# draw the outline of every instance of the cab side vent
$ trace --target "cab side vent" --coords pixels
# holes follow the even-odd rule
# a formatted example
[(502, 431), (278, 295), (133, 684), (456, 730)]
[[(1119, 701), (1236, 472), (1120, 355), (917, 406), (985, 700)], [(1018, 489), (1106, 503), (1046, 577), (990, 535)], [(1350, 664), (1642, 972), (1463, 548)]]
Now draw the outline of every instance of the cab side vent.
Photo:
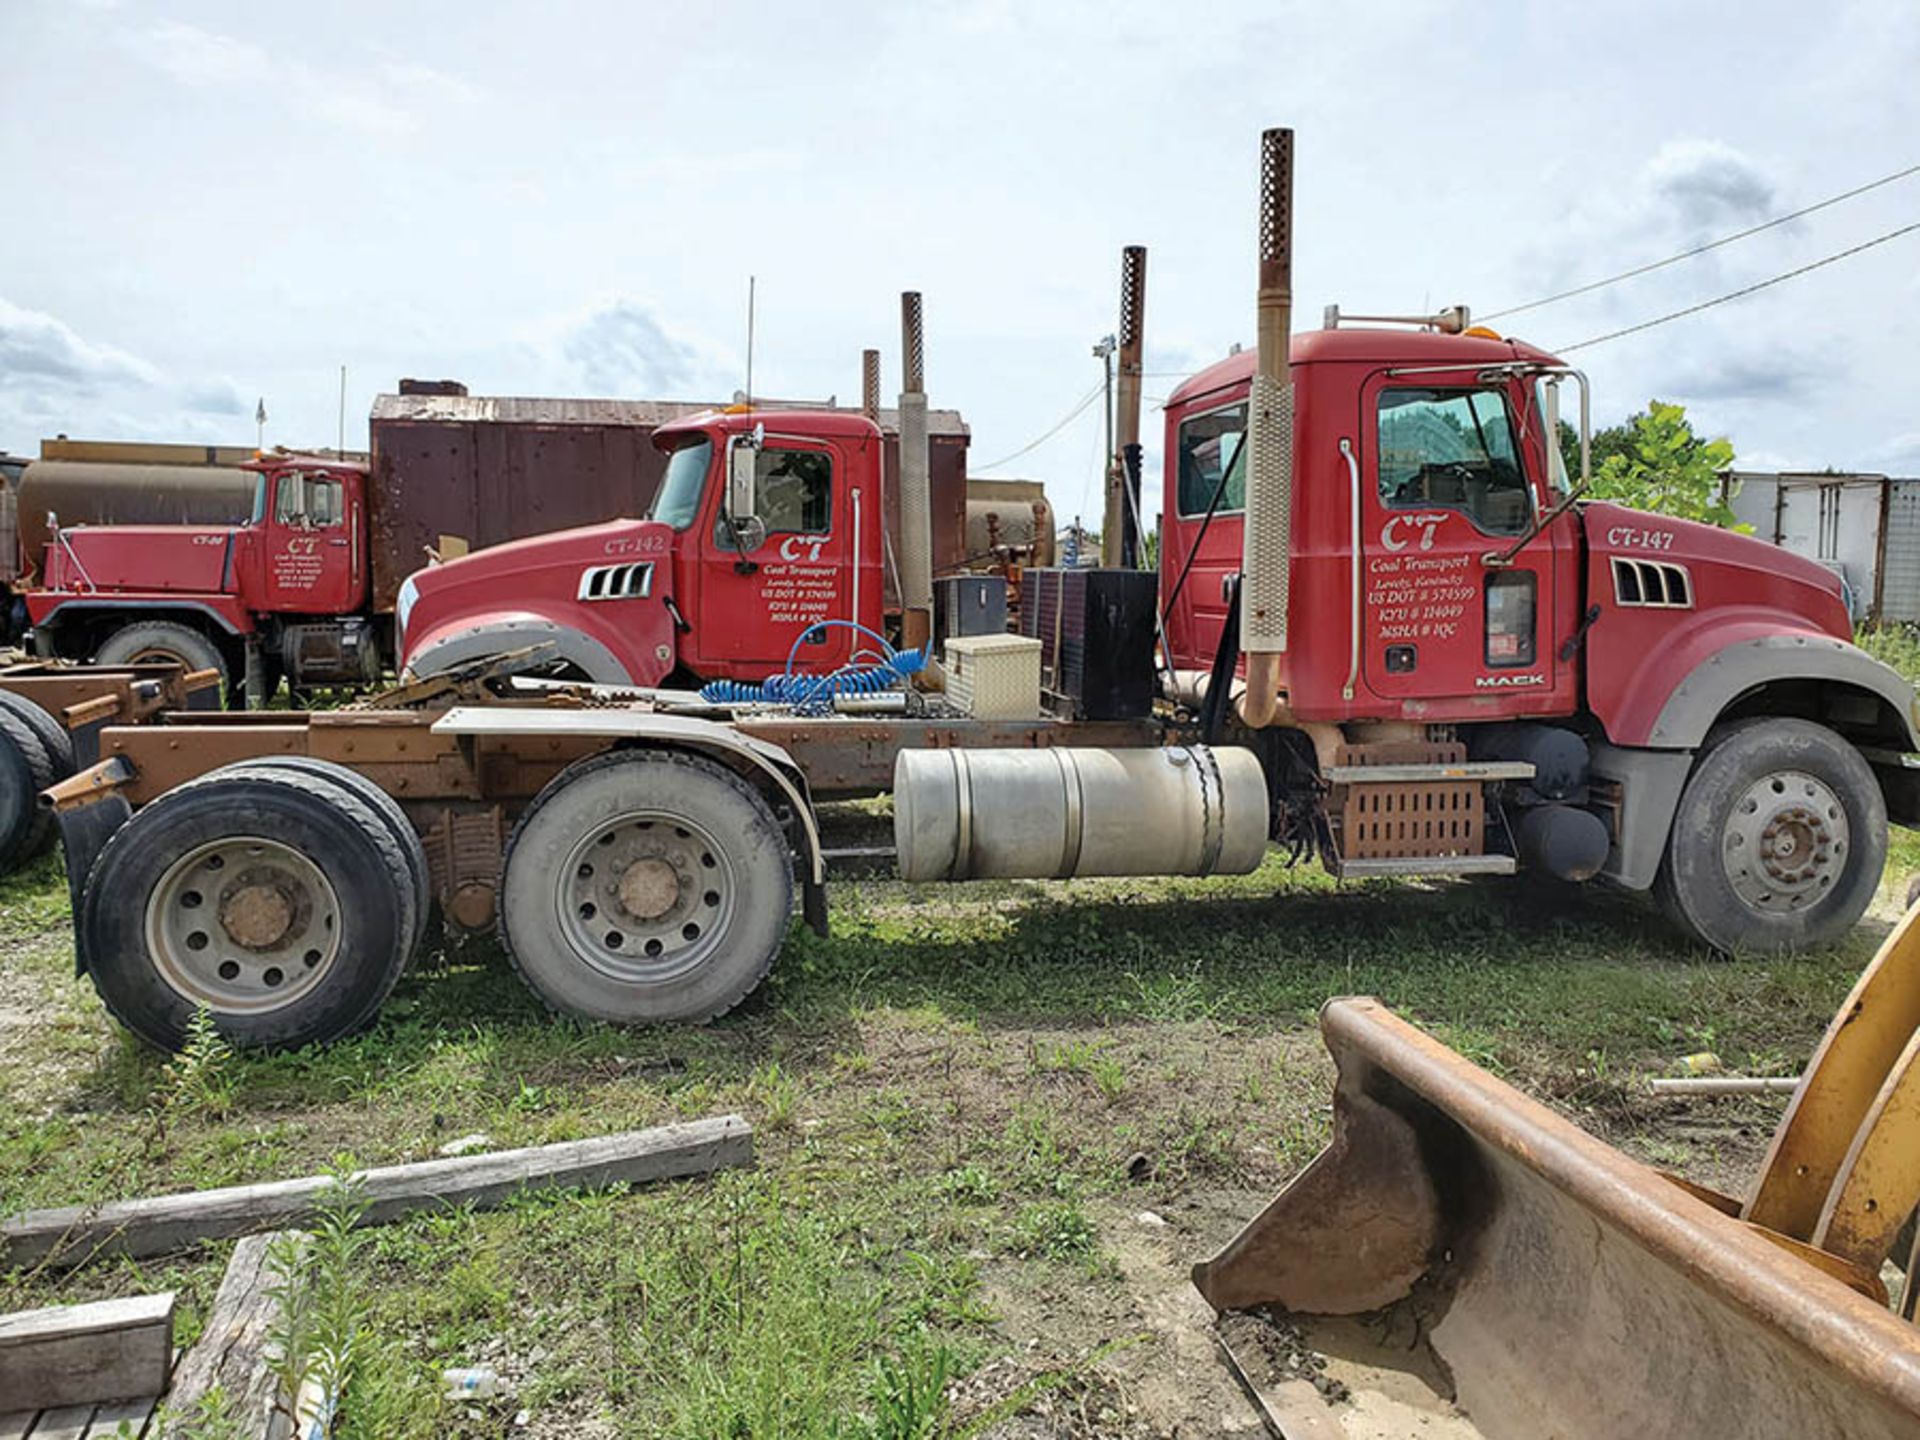
[(602, 601), (644, 598), (650, 594), (653, 562), (633, 562), (624, 564), (589, 567), (581, 575), (577, 598), (582, 601)]
[(1615, 556), (1611, 562), (1617, 604), (1623, 607), (1692, 608), (1693, 601), (1690, 577), (1685, 567), (1674, 563)]

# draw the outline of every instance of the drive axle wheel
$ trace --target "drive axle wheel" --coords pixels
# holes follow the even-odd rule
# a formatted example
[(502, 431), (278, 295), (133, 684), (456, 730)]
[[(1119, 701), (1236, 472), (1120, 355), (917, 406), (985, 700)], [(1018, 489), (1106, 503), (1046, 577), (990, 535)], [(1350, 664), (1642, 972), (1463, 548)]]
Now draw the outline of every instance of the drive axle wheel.
[(145, 914), (146, 946), (163, 981), (193, 1004), (231, 1015), (259, 1012), (290, 1003), (324, 980), (339, 955), (341, 899), (323, 870), (307, 857), (277, 841), (257, 836), (239, 836), (209, 842), (174, 861), (150, 893)]
[(222, 1035), (237, 1045), (284, 1049), (338, 1038), (369, 1022), (398, 978), (413, 942), (412, 876), (387, 824), (353, 793), (321, 776), (235, 766), (182, 786), (146, 807), (113, 836), (87, 877), (77, 922), (90, 976), (108, 1009), (130, 1029), (161, 1048), (178, 1049), (198, 1008), (210, 1011)]
[(549, 785), (522, 816), (507, 849), (501, 904), (501, 934), (514, 964), (532, 989), (553, 1009), (582, 1018), (621, 1023), (707, 1020), (733, 1007), (764, 978), (784, 938), (792, 901), (791, 856), (781, 828), (763, 798), (735, 774), (705, 759), (674, 753), (631, 751), (599, 756), (570, 767)]
[(1852, 745), (1821, 725), (1794, 719), (1759, 719), (1733, 723), (1712, 735), (1681, 796), (1656, 890), (1670, 915), (1688, 932), (1716, 949), (1778, 952), (1817, 946), (1837, 940), (1862, 916), (1877, 887), (1887, 852), (1885, 800), (1869, 767)]

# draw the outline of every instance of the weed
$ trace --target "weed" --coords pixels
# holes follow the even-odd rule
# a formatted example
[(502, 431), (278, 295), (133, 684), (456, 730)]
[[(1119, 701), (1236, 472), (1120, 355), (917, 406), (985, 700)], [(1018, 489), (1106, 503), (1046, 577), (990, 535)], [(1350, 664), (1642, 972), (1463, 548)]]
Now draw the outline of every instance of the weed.
[(918, 1333), (898, 1357), (883, 1355), (877, 1362), (870, 1390), (875, 1415), (869, 1433), (873, 1440), (933, 1440), (941, 1433), (949, 1405), (946, 1389), (955, 1367), (952, 1352), (946, 1345), (931, 1341)]
[[(402, 1360), (389, 1342), (383, 1342), (369, 1324), (369, 1300), (356, 1263), (369, 1238), (358, 1228), (368, 1206), (350, 1163), (342, 1158), (330, 1169), (331, 1182), (316, 1200), (309, 1234), (289, 1232), (276, 1237), (267, 1254), (277, 1314), (270, 1342), (273, 1371), (280, 1384), (280, 1403), (298, 1431), (305, 1431), (315, 1416), (341, 1440), (379, 1440), (424, 1433), (437, 1407), (428, 1377)], [(335, 1429), (328, 1424), (337, 1412), (342, 1423)]]
[(770, 1061), (754, 1072), (748, 1083), (748, 1094), (760, 1105), (762, 1125), (769, 1131), (787, 1130), (793, 1125), (801, 1091), (800, 1085), (796, 1078), (776, 1061)]
[(234, 1071), (234, 1052), (219, 1031), (211, 1010), (203, 1006), (197, 1007), (188, 1022), (186, 1043), (164, 1066), (156, 1102), (163, 1122), (184, 1117), (222, 1118), (231, 1110), (239, 1081)]
[(1097, 1243), (1097, 1232), (1092, 1221), (1076, 1203), (1069, 1201), (1035, 1204), (1022, 1209), (1015, 1221), (1015, 1237), (1023, 1253), (1058, 1260), (1071, 1259), (1091, 1255)]
[(956, 1202), (963, 1204), (990, 1204), (999, 1199), (999, 1186), (989, 1171), (978, 1165), (968, 1165), (945, 1173), (940, 1180), (941, 1189)]

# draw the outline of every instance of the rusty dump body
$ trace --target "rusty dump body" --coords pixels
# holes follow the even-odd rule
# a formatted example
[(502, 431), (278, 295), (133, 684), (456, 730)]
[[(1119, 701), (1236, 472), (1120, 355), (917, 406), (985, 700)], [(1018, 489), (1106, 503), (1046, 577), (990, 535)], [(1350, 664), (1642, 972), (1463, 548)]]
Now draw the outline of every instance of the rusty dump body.
[[(1920, 1331), (1886, 1307), (1878, 1262), (1914, 1202), (1912, 1127), (1899, 1130), (1906, 1174), (1859, 1176), (1854, 1204), (1893, 1216), (1861, 1249), (1828, 1251), (1808, 1233), (1778, 1232), (1743, 1217), (1740, 1203), (1685, 1184), (1624, 1156), (1470, 1063), (1368, 998), (1329, 1001), (1320, 1023), (1338, 1069), (1332, 1144), (1216, 1257), (1194, 1268), (1197, 1288), (1218, 1311), (1270, 1307), (1309, 1327), (1316, 1318), (1365, 1315), (1401, 1335), (1416, 1334), (1477, 1433), (1496, 1439), (1624, 1440), (1649, 1436), (1884, 1437), (1920, 1435)], [(1805, 1130), (1806, 1148), (1785, 1168), (1827, 1196), (1803, 1215), (1811, 1225), (1843, 1200), (1850, 1157), (1865, 1148), (1912, 1061), (1911, 1031), (1893, 1040), (1920, 976), (1920, 931), (1909, 916), (1837, 1018), (1821, 1055), (1850, 1049), (1848, 1062), (1814, 1063), (1781, 1136)], [(1848, 1039), (1870, 990), (1886, 1022), (1859, 1048)], [(1829, 1124), (1795, 1126), (1818, 1109)], [(1771, 1191), (1764, 1175), (1747, 1210)], [(1823, 1103), (1838, 1088), (1858, 1102)]]

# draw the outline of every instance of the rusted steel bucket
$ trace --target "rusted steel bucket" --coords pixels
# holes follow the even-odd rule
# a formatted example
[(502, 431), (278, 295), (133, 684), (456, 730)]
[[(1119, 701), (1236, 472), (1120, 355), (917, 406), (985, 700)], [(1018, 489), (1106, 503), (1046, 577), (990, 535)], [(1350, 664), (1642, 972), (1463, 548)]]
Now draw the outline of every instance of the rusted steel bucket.
[(1746, 1440), (1920, 1436), (1920, 1332), (1886, 1309), (1877, 1276), (1738, 1218), (1738, 1203), (1684, 1186), (1606, 1146), (1366, 998), (1333, 1000), (1321, 1012), (1322, 1033), (1338, 1067), (1332, 1144), (1216, 1257), (1195, 1267), (1195, 1285), (1218, 1311), (1274, 1306), (1296, 1317), (1357, 1315), (1394, 1307), (1450, 1374), (1458, 1406), (1489, 1440), (1642, 1440), (1656, 1436), (1739, 1436)]

